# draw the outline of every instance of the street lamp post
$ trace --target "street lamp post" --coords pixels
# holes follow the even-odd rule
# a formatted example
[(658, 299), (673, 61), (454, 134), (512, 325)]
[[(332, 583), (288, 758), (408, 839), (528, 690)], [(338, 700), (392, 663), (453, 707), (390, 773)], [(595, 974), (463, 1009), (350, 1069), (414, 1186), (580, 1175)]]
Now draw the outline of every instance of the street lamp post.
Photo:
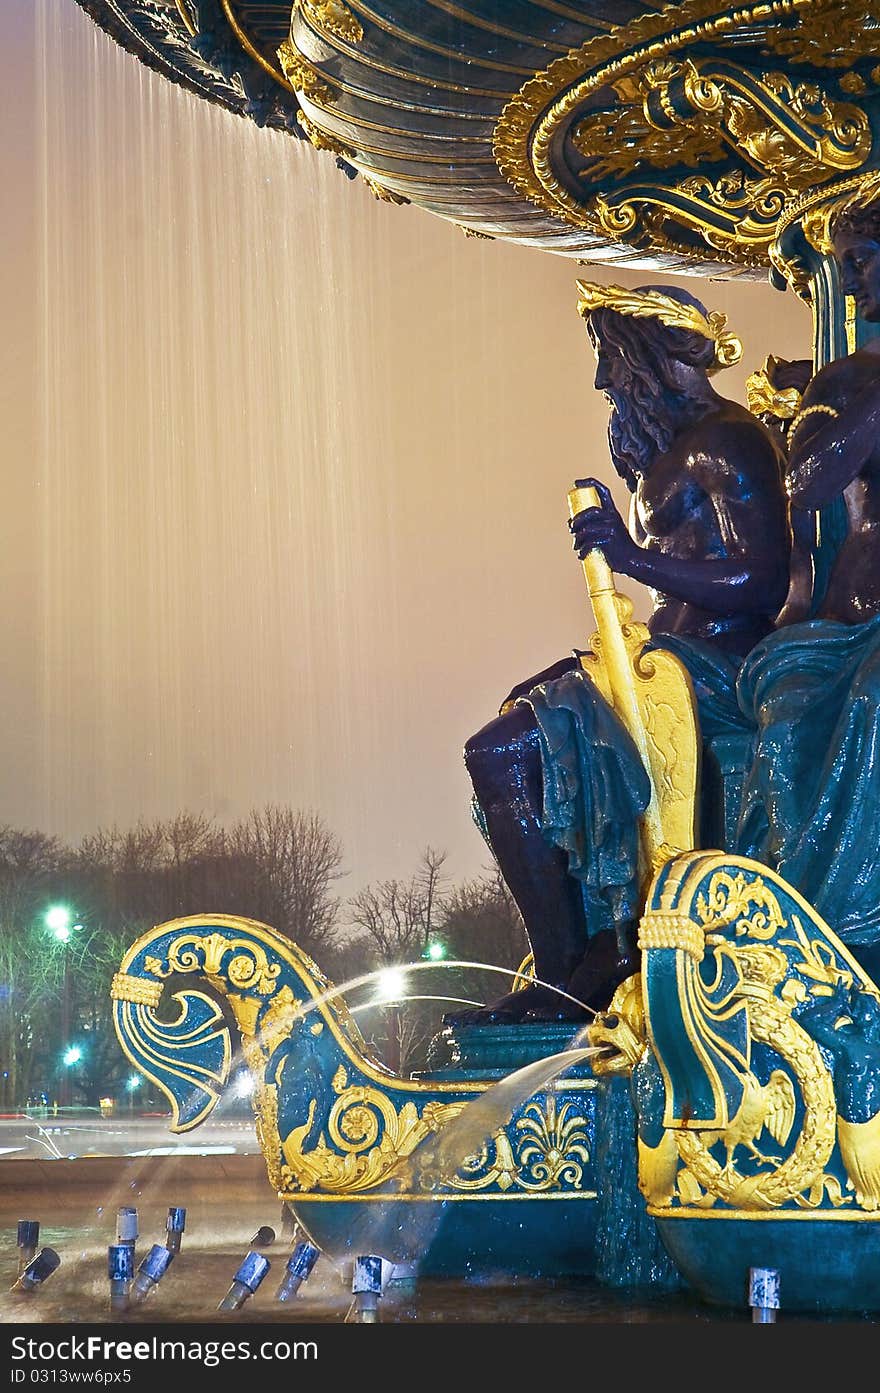
[(134, 1074), (129, 1077), (126, 1084), (129, 1100), (128, 1112), (131, 1117), (133, 1115), (134, 1107), (134, 1098), (135, 1092), (141, 1085), (142, 1080), (140, 1076)]
[[(64, 905), (55, 905), (48, 910), (45, 916), (46, 924), (62, 948), (63, 956), (62, 966), (63, 970), (60, 1017), (61, 1021), (61, 1037), (63, 1046), (68, 1049), (71, 1025), (71, 999), (70, 956), (69, 947), (72, 934), (82, 926), (72, 923), (73, 917), (69, 908)], [(59, 1103), (62, 1107), (70, 1104), (70, 1085), (69, 1064), (61, 1074), (59, 1088)]]

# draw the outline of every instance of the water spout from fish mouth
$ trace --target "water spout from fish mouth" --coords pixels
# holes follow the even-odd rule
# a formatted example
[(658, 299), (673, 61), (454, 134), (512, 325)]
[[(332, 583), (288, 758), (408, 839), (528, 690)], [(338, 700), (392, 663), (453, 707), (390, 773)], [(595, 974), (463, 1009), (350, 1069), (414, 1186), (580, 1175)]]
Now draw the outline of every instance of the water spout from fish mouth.
[(462, 1103), (461, 1110), (398, 1162), (382, 1186), (389, 1199), (384, 1203), (378, 1196), (350, 1238), (351, 1250), (368, 1248), (385, 1256), (392, 1262), (419, 1265), (432, 1244), (445, 1210), (444, 1197), (456, 1194), (455, 1178), (471, 1161), (476, 1162), (515, 1111), (533, 1095), (551, 1087), (564, 1072), (600, 1053), (596, 1047), (583, 1043), (586, 1027), (578, 1027), (568, 1048), (530, 1063), (493, 1082), (477, 1098)]
[[(496, 1133), (528, 1098), (546, 1088), (568, 1069), (600, 1052), (596, 1047), (577, 1043), (564, 1050), (525, 1065), (492, 1084), (477, 1098), (465, 1104), (461, 1112), (451, 1119), (399, 1164), (397, 1180), (401, 1187), (413, 1192), (437, 1192), (450, 1183), (463, 1165), (472, 1158), (478, 1156)], [(584, 1033), (581, 1028), (574, 1037), (579, 1042)]]

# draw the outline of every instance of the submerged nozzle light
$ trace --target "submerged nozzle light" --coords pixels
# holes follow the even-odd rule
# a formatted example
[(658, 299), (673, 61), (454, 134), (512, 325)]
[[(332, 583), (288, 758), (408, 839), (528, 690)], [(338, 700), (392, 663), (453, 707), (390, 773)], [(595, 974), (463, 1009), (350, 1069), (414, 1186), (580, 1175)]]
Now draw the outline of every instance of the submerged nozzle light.
[(185, 1229), (186, 1215), (186, 1209), (182, 1207), (169, 1207), (166, 1223), (166, 1235), (165, 1246), (173, 1254), (179, 1253), (181, 1245), (182, 1235)]
[(378, 1303), (382, 1287), (382, 1258), (377, 1256), (365, 1255), (356, 1258), (352, 1283), (352, 1290), (355, 1296), (356, 1306), (356, 1320), (366, 1323), (375, 1323), (378, 1319)]
[(108, 1245), (108, 1274), (110, 1285), (110, 1310), (127, 1310), (134, 1269), (134, 1254), (133, 1245), (126, 1243)]
[(752, 1323), (772, 1323), (776, 1321), (776, 1312), (779, 1307), (780, 1275), (777, 1269), (749, 1268), (749, 1304), (752, 1310)]
[(40, 1222), (26, 1219), (18, 1221), (17, 1232), (17, 1245), (19, 1254), (18, 1263), (19, 1276), (35, 1255), (39, 1241)]
[(304, 1241), (297, 1244), (287, 1262), (284, 1277), (276, 1293), (276, 1299), (284, 1303), (295, 1296), (300, 1286), (310, 1276), (319, 1255), (319, 1249), (310, 1243)]
[(44, 1248), (29, 1262), (11, 1288), (11, 1292), (24, 1293), (30, 1293), (40, 1286), (60, 1265), (61, 1259), (55, 1250), (48, 1248)]
[(250, 1240), (252, 1246), (262, 1247), (271, 1245), (275, 1240), (276, 1235), (274, 1230), (271, 1226), (265, 1225), (259, 1228)]
[(141, 1262), (131, 1287), (131, 1302), (137, 1304), (144, 1300), (158, 1284), (174, 1257), (174, 1253), (165, 1245), (154, 1244), (147, 1255)]
[(227, 1293), (219, 1304), (217, 1309), (221, 1311), (236, 1311), (255, 1293), (270, 1269), (271, 1263), (261, 1254), (250, 1250), (234, 1275), (232, 1283)]

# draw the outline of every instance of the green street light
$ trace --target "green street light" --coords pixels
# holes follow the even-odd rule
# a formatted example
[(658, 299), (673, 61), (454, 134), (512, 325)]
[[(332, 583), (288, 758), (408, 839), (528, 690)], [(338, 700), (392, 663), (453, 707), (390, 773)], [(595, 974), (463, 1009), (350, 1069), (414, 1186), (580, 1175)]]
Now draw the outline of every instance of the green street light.
[(439, 941), (435, 940), (429, 943), (426, 948), (423, 956), (431, 961), (436, 962), (442, 961), (446, 957), (447, 951), (445, 944)]
[(71, 1046), (65, 1052), (63, 1056), (63, 1063), (68, 1068), (79, 1062), (82, 1058), (82, 1051), (80, 1047), (76, 1046)]
[(45, 923), (59, 942), (66, 943), (70, 940), (72, 914), (68, 907), (61, 905), (54, 905), (45, 913)]
[[(83, 928), (82, 924), (73, 922), (73, 913), (67, 905), (55, 904), (47, 909), (44, 916), (45, 924), (61, 947), (61, 960), (63, 967), (63, 979), (61, 993), (60, 1034), (62, 1040), (68, 1039), (73, 1030), (71, 1019), (72, 996), (70, 975), (71, 959), (70, 941), (74, 932)], [(59, 1083), (59, 1097), (62, 1105), (66, 1106), (70, 1100), (70, 1084), (67, 1076), (62, 1072)], [(69, 1067), (81, 1058), (81, 1050), (71, 1046), (63, 1057), (65, 1066)]]
[(131, 1075), (127, 1082), (127, 1087), (130, 1093), (141, 1086), (142, 1080), (139, 1075)]

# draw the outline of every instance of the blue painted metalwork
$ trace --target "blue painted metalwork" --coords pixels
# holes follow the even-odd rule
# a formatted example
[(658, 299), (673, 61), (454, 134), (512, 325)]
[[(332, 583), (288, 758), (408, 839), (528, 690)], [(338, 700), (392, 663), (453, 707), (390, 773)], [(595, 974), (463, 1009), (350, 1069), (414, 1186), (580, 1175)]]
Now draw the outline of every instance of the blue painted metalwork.
[[(267, 926), (223, 915), (161, 925), (130, 948), (114, 980), (117, 1031), (128, 1056), (170, 1098), (176, 1130), (187, 1130), (207, 1115), (229, 1072), (217, 1069), (217, 1035), (236, 1027), (255, 1081), (254, 1108), (270, 1180), (315, 1247), (335, 1257), (367, 1251), (394, 1261), (416, 1261), (423, 1273), (595, 1274), (597, 1226), (613, 1229), (609, 1206), (619, 1215), (644, 1209), (635, 1187), (623, 1185), (617, 1155), (608, 1158), (616, 1184), (605, 1184), (596, 1159), (611, 1114), (620, 1115), (619, 1135), (632, 1134), (632, 1106), (625, 1091), (593, 1078), (586, 1062), (562, 1053), (573, 1043), (571, 1025), (541, 1025), (520, 1030), (446, 1032), (431, 1073), (402, 1079), (371, 1058), (344, 1002), (312, 961)], [(535, 1083), (516, 1092), (472, 1134), (458, 1131), (469, 1107), (488, 1106), (491, 1088), (525, 1065), (538, 1070)], [(609, 1277), (644, 1282), (658, 1264), (656, 1234), (649, 1224), (642, 1249), (636, 1243), (618, 1261), (604, 1253)], [(159, 1020), (156, 1009), (166, 980), (182, 1015), (171, 1027)], [(204, 1031), (205, 993), (209, 990), (231, 1011)], [(452, 1153), (443, 1150), (459, 1134)]]
[[(641, 927), (645, 1051), (632, 1070), (632, 1087), (640, 1124), (640, 1185), (667, 1247), (688, 1283), (708, 1301), (741, 1305), (750, 1267), (777, 1269), (785, 1308), (837, 1312), (880, 1309), (880, 1004), (876, 986), (830, 928), (786, 882), (755, 861), (696, 851), (670, 862), (655, 880)], [(609, 1040), (619, 1023), (610, 1018)]]

